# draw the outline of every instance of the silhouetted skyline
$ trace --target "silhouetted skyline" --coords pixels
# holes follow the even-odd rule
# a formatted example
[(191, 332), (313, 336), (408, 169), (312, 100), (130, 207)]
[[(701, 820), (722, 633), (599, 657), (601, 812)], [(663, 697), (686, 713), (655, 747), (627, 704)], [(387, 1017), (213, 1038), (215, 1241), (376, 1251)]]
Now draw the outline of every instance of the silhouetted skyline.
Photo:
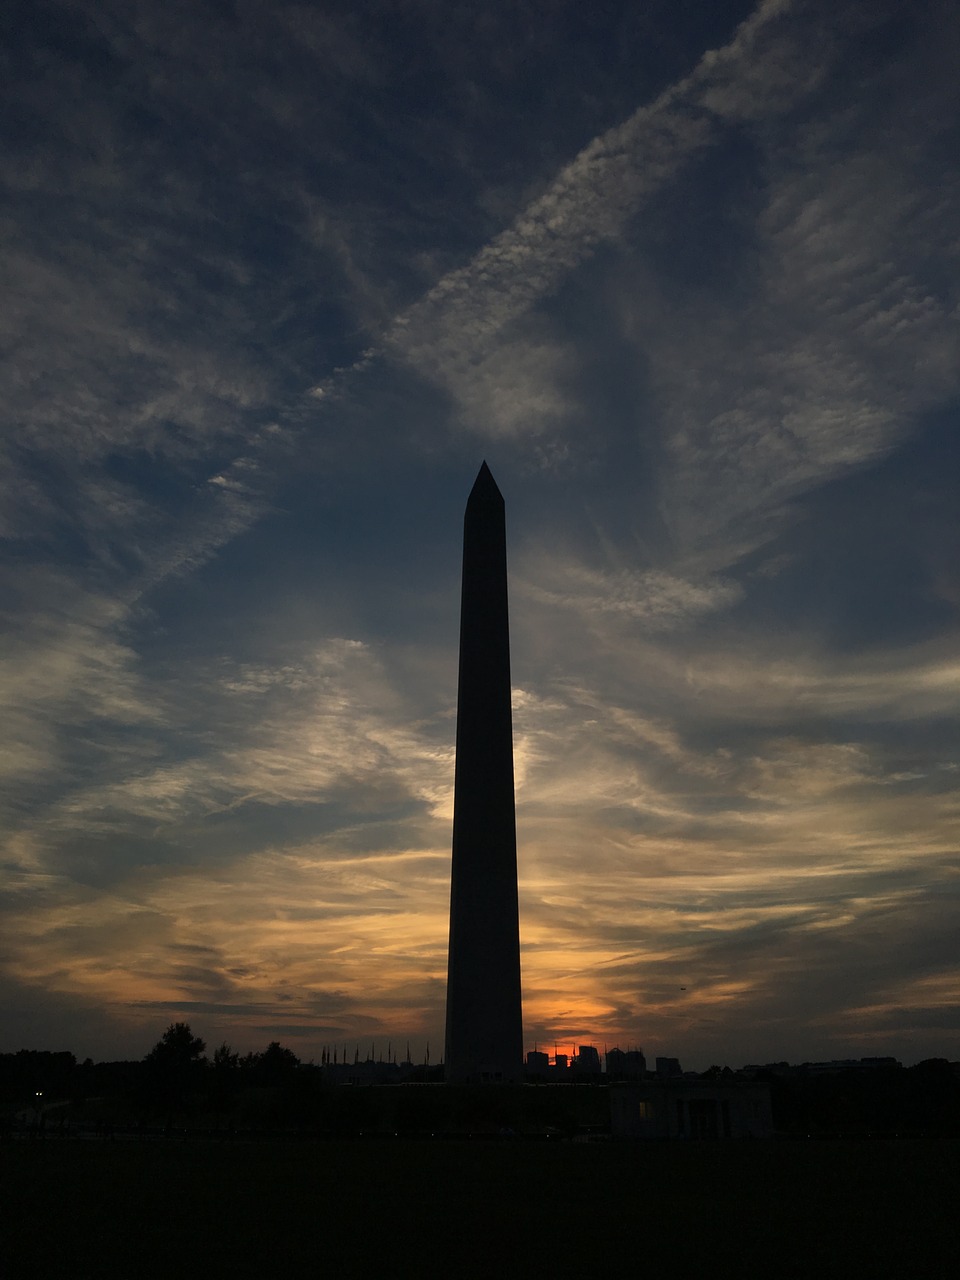
[(246, 1052), (277, 1039), (309, 1061), (325, 1044), (444, 1046), (463, 495), (484, 456), (509, 502), (511, 656), (525, 1046), (635, 1045), (704, 1070), (713, 1062), (960, 1055), (957, 853), (960, 359), (955, 55), (960, 7), (881, 0), (608, 0), (477, 6), (36, 0), (5, 26), (2, 143), (5, 359), (0, 369), (0, 626), (0, 1049), (71, 1047), (79, 1056), (139, 1057), (160, 1025), (184, 1020)]

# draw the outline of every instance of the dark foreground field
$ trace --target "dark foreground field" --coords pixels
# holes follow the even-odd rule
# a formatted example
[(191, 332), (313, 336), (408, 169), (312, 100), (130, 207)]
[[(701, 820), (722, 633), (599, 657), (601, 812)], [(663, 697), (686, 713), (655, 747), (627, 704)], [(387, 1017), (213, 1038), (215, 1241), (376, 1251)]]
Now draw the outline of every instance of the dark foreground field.
[(960, 1144), (953, 1142), (811, 1142), (647, 1145), (379, 1140), (303, 1143), (190, 1140), (112, 1141), (9, 1141), (0, 1146), (0, 1275), (6, 1280), (29, 1277), (252, 1276), (541, 1276), (708, 1277), (944, 1277), (956, 1273)]

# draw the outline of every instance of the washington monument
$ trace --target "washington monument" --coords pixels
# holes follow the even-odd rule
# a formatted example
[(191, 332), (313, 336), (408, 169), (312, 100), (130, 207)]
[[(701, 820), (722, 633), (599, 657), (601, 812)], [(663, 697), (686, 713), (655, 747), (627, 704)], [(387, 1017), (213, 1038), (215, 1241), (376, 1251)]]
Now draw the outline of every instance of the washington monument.
[(522, 1031), (517, 870), (504, 500), (484, 461), (468, 499), (464, 522), (458, 702), (445, 1057), (447, 1081), (460, 1084), (522, 1079)]

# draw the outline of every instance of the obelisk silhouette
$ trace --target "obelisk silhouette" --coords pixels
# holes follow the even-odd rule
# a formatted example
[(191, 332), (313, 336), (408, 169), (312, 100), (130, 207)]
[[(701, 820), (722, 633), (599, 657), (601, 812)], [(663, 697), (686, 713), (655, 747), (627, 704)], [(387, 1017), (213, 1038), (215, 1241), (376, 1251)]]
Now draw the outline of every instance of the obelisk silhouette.
[(468, 1083), (520, 1080), (522, 1068), (522, 1028), (518, 898), (504, 499), (484, 461), (468, 499), (464, 521), (459, 674), (445, 1057), (447, 1082)]

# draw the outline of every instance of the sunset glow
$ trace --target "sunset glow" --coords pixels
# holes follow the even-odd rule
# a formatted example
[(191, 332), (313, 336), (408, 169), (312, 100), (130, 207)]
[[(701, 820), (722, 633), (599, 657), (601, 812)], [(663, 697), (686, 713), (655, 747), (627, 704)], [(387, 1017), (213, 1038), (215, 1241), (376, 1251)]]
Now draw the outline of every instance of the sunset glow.
[(2, 516), (4, 659), (0, 672), (3, 1048), (70, 1049), (82, 1058), (142, 1057), (171, 1020), (246, 1053), (277, 1039), (307, 1061), (329, 1046), (442, 1054), (445, 1001), (463, 506), (485, 456), (506, 499), (525, 1046), (633, 1045), (691, 1066), (861, 1056), (960, 1057), (960, 746), (958, 409), (960, 378), (955, 49), (960, 15), (948, 7), (781, 0), (698, 6), (558, 3), (542, 18), (508, 7), (238, 5), (52, 2), (15, 37), (5, 174), (9, 332)]

